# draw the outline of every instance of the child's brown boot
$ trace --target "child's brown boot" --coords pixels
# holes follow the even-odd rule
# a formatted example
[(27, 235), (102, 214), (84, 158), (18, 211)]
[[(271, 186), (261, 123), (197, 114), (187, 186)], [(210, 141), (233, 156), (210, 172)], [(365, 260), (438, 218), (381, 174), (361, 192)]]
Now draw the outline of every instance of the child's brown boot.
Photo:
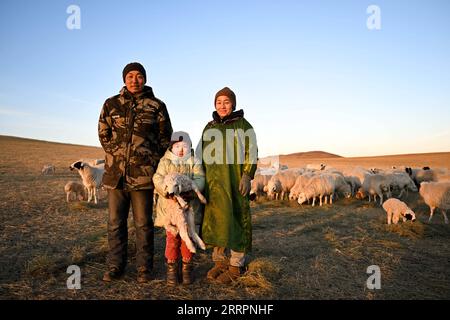
[(178, 283), (178, 263), (176, 262), (172, 263), (167, 263), (167, 277), (166, 282), (167, 280), (167, 285), (172, 287), (177, 285)]
[(182, 267), (182, 284), (185, 285), (189, 285), (193, 283), (193, 273), (192, 275), (193, 266), (191, 262), (184, 262), (183, 260)]
[(219, 275), (216, 280), (219, 283), (228, 285), (237, 280), (243, 273), (242, 269), (239, 267), (230, 265), (227, 270)]

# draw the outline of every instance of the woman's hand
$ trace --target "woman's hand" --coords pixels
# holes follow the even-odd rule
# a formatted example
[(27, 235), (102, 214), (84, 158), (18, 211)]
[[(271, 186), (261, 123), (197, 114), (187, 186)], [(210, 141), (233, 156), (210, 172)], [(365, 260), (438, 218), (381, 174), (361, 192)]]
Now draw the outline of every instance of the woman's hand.
[(251, 181), (250, 177), (246, 174), (244, 173), (241, 178), (240, 184), (239, 187), (239, 192), (240, 192), (242, 196), (246, 196), (249, 194), (251, 187)]

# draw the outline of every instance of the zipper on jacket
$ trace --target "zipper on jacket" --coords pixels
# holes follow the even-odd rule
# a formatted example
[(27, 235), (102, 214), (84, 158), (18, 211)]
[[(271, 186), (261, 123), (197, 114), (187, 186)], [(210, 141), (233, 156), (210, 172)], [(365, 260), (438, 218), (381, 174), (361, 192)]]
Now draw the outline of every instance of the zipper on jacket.
[(134, 115), (135, 117), (134, 109), (136, 106), (135, 102), (133, 101), (131, 106), (127, 111), (128, 116), (127, 129), (127, 139), (126, 137), (127, 148), (125, 157), (124, 178), (124, 189), (126, 189), (125, 187), (127, 180), (126, 178), (128, 173), (128, 168), (129, 164), (131, 147), (131, 143), (134, 126)]

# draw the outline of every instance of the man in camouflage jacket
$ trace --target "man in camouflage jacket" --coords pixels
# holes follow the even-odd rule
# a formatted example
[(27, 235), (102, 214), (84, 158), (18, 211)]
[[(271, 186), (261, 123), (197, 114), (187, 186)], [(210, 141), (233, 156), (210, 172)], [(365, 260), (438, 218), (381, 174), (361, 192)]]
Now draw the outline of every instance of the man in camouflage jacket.
[(151, 271), (153, 267), (154, 241), (152, 214), (154, 185), (152, 179), (160, 158), (163, 156), (170, 142), (172, 131), (170, 119), (165, 104), (155, 97), (151, 87), (145, 86), (146, 80), (146, 71), (140, 63), (130, 63), (123, 69), (123, 79), (125, 84), (120, 93), (106, 100), (104, 104), (99, 118), (98, 129), (99, 138), (105, 152), (105, 172), (103, 178), (103, 184), (108, 190), (108, 200), (109, 210), (108, 231), (109, 253), (107, 258), (108, 270), (103, 277), (104, 282), (120, 278), (123, 274), (127, 260), (127, 242), (128, 236), (127, 221), (130, 203), (133, 209), (133, 215), (136, 231), (136, 261), (138, 273), (138, 282), (147, 282), (151, 277)]

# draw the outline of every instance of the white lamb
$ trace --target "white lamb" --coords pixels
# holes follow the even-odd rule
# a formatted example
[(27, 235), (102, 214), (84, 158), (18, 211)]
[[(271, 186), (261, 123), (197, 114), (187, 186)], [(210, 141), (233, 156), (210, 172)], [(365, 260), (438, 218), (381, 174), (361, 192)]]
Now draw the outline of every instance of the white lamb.
[(185, 201), (181, 196), (181, 194), (194, 191), (202, 203), (206, 205), (206, 199), (200, 192), (195, 182), (185, 175), (176, 173), (166, 174), (164, 178), (164, 191), (168, 197), (172, 197), (173, 201), (167, 201), (166, 213), (163, 224), (165, 229), (170, 232), (175, 236), (179, 233), (181, 238), (185, 243), (189, 250), (194, 253), (196, 252), (194, 242), (205, 251), (206, 247), (205, 244), (196, 232), (194, 217), (194, 213), (188, 202)]
[(332, 204), (332, 196), (335, 191), (334, 180), (328, 175), (317, 175), (312, 177), (308, 184), (305, 186), (304, 191), (299, 194), (298, 201), (299, 204), (302, 204), (308, 200), (313, 198), (312, 205), (313, 207), (315, 204), (315, 198), (319, 196), (320, 206), (322, 206), (322, 199), (325, 195), (325, 205), (327, 202), (327, 198), (329, 197), (330, 204)]
[(405, 203), (399, 200), (394, 198), (390, 198), (383, 203), (382, 207), (386, 211), (387, 215), (387, 222), (390, 226), (391, 223), (397, 224), (401, 216), (403, 222), (410, 220), (414, 222), (416, 218), (414, 211), (409, 208)]
[(75, 198), (75, 200), (85, 200), (86, 196), (86, 194), (85, 187), (81, 184), (77, 182), (73, 181), (68, 181), (64, 187), (64, 190), (66, 194), (66, 201), (69, 202), (71, 198)]
[(84, 185), (88, 191), (88, 202), (90, 202), (93, 198), (96, 205), (98, 203), (97, 190), (101, 187), (102, 183), (103, 173), (104, 175), (104, 169), (99, 167), (93, 167), (88, 164), (81, 161), (77, 161), (70, 165), (70, 170), (77, 169), (82, 179)]
[(419, 193), (430, 208), (430, 214), (429, 221), (431, 221), (434, 212), (436, 208), (440, 208), (444, 217), (445, 223), (448, 224), (448, 219), (446, 214), (446, 210), (450, 209), (450, 182), (422, 182), (420, 186)]
[(41, 174), (44, 175), (55, 174), (56, 171), (55, 166), (54, 166), (50, 164), (48, 165), (44, 165), (41, 171)]

